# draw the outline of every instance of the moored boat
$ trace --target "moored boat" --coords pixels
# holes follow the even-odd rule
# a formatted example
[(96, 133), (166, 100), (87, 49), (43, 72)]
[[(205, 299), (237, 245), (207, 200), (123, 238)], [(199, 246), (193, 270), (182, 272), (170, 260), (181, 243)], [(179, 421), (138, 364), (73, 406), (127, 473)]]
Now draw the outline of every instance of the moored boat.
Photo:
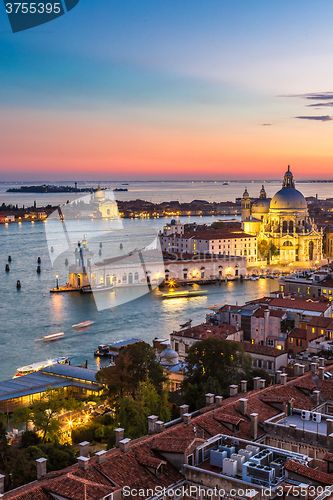
[(26, 375), (40, 370), (46, 367), (56, 364), (65, 364), (68, 359), (68, 357), (60, 357), (49, 360), (35, 363), (17, 368), (17, 372), (14, 376), (13, 378), (17, 378)]

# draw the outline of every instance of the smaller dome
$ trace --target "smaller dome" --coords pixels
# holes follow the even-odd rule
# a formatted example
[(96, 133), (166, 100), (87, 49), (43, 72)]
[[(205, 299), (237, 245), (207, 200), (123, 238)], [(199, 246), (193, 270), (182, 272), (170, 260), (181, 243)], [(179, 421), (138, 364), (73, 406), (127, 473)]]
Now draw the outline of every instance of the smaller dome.
[(262, 198), (258, 198), (260, 199), (255, 200), (253, 204), (252, 203), (251, 211), (253, 214), (256, 213), (267, 213), (269, 212), (270, 204), (270, 200)]
[(170, 344), (160, 355), (160, 360), (162, 364), (165, 364), (174, 365), (178, 364), (178, 356), (177, 352), (171, 349)]
[(99, 185), (98, 188), (94, 195), (94, 199), (96, 199), (100, 200), (105, 198), (105, 195), (103, 191), (100, 187)]
[(249, 194), (247, 190), (247, 188), (245, 188), (245, 190), (243, 194), (243, 199), (248, 199), (249, 198)]

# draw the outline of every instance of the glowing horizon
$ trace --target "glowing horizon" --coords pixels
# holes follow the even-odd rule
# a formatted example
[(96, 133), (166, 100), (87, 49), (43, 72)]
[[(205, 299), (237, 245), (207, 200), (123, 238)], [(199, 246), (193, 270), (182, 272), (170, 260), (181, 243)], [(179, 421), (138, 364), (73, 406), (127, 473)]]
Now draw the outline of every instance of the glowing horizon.
[[(174, 0), (168, 2), (144, 0), (140, 3), (130, 0), (126, 4), (87, 0), (81, 3), (69, 14), (44, 27), (14, 35), (9, 31), (6, 18), (0, 18), (1, 57), (0, 130), (0, 172), (2, 180), (55, 179), (109, 179), (117, 180), (182, 179), (187, 180), (280, 179), (289, 163), (297, 179), (333, 179), (332, 109), (333, 105), (331, 53), (332, 36), (328, 17), (307, 0), (301, 10), (284, 0), (276, 7), (259, 0), (253, 6), (244, 1), (238, 6), (219, 0), (205, 2), (183, 0), (181, 5)], [(333, 5), (324, 0), (325, 12), (333, 12)]]

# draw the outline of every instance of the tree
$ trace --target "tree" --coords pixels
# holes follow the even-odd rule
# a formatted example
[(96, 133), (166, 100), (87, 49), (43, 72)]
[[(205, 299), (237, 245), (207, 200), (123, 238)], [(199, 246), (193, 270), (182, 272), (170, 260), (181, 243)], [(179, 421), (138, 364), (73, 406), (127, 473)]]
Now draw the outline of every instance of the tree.
[(148, 380), (152, 383), (158, 393), (161, 395), (163, 391), (163, 387), (167, 380), (164, 375), (162, 366), (157, 361), (154, 349), (148, 344), (144, 342), (131, 345), (120, 353), (116, 360), (115, 366), (104, 368), (98, 372), (96, 376), (97, 380), (107, 386), (109, 397), (117, 404), (123, 397), (128, 396), (134, 398), (142, 382)]
[(234, 342), (217, 338), (210, 338), (195, 343), (189, 350), (187, 358), (187, 371), (184, 378), (183, 387), (185, 394), (185, 398), (192, 408), (198, 408), (202, 406), (204, 395), (208, 390), (212, 391), (216, 394), (229, 395), (229, 385), (234, 383), (238, 384), (242, 378), (248, 378), (251, 368), (251, 360), (250, 356), (246, 355), (242, 346)]
[(58, 413), (63, 410), (74, 411), (82, 407), (83, 404), (72, 397), (67, 397), (63, 389), (56, 390), (48, 389), (41, 400), (35, 400), (30, 407), (21, 407), (16, 410), (13, 415), (13, 421), (17, 423), (32, 421), (37, 430), (42, 431), (42, 442), (44, 443), (48, 437), (48, 439), (56, 440), (60, 433), (61, 423), (58, 417)]

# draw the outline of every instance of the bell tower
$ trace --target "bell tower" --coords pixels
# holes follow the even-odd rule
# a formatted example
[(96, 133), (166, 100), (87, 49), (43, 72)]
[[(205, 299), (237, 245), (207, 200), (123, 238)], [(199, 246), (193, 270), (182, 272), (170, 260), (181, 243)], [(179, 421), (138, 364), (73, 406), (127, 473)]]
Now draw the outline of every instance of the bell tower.
[(241, 201), (241, 219), (242, 223), (244, 221), (250, 220), (251, 214), (251, 201), (249, 197), (249, 194), (246, 187), (245, 190), (243, 194), (243, 197)]

